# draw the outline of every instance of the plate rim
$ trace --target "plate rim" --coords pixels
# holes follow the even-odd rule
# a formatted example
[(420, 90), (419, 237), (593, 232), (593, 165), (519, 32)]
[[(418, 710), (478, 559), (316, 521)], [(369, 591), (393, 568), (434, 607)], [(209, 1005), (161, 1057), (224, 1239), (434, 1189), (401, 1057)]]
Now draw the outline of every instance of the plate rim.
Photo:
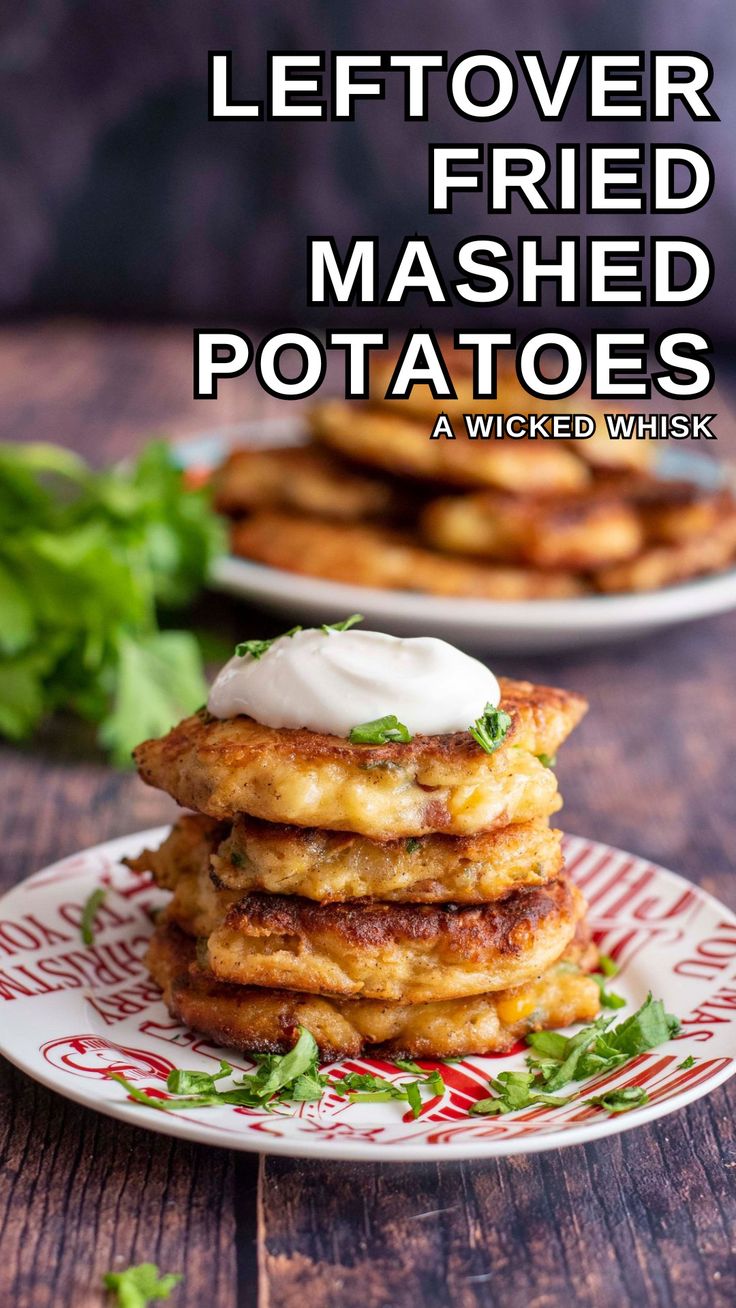
[[(516, 1156), (600, 1141), (650, 1123), (679, 1110), (718, 1089), (736, 1073), (736, 1056), (704, 1083), (687, 1088), (658, 1103), (648, 1105), (631, 1114), (623, 1114), (533, 1136), (493, 1140), (472, 1139), (463, 1143), (413, 1144), (408, 1139), (395, 1144), (375, 1143), (368, 1148), (360, 1141), (334, 1140), (328, 1142), (299, 1133), (293, 1137), (256, 1137), (256, 1133), (232, 1133), (232, 1138), (223, 1138), (223, 1128), (152, 1112), (143, 1119), (138, 1108), (126, 1099), (98, 1099), (81, 1084), (60, 1088), (59, 1080), (42, 1065), (31, 1065), (9, 1049), (0, 1027), (0, 1054), (19, 1070), (44, 1087), (88, 1109), (139, 1128), (191, 1142), (250, 1153), (317, 1159), (334, 1162), (436, 1162)], [(41, 879), (68, 861), (84, 856), (102, 855), (117, 862), (124, 848), (162, 839), (172, 824), (165, 824), (103, 841), (67, 855), (39, 869), (8, 889), (0, 898), (0, 906), (5, 906), (37, 879)], [(695, 893), (717, 915), (736, 925), (736, 912), (698, 884), (656, 862), (589, 837), (570, 832), (565, 836), (593, 849), (639, 859), (670, 883)]]

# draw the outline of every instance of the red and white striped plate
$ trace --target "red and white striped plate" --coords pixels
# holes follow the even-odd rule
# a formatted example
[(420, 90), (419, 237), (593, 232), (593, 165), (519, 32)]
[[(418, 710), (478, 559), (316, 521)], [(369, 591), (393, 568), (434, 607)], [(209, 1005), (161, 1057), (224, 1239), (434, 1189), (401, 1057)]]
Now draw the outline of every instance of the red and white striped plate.
[[(645, 1085), (650, 1098), (647, 1106), (615, 1117), (577, 1102), (558, 1108), (541, 1107), (498, 1118), (468, 1117), (469, 1105), (486, 1095), (489, 1075), (524, 1066), (524, 1051), (441, 1066), (447, 1092), (440, 1098), (428, 1099), (417, 1121), (399, 1103), (351, 1105), (329, 1093), (320, 1102), (274, 1113), (231, 1107), (166, 1114), (133, 1103), (107, 1074), (117, 1070), (144, 1089), (161, 1090), (172, 1066), (212, 1069), (223, 1054), (237, 1069), (248, 1069), (248, 1061), (215, 1048), (171, 1019), (141, 961), (151, 929), (149, 911), (165, 899), (149, 880), (133, 874), (116, 860), (159, 842), (166, 832), (161, 828), (103, 844), (66, 859), (30, 877), (0, 900), (0, 1051), (32, 1077), (61, 1094), (111, 1116), (172, 1135), (236, 1149), (338, 1159), (399, 1161), (470, 1158), (537, 1151), (593, 1140), (649, 1122), (686, 1105), (723, 1083), (736, 1070), (736, 916), (710, 896), (671, 872), (613, 848), (578, 837), (566, 837), (568, 868), (587, 896), (597, 943), (621, 966), (614, 988), (628, 999), (631, 1013), (651, 989), (682, 1022), (682, 1034), (674, 1041), (585, 1086), (583, 1098), (600, 1092), (601, 1085)], [(109, 890), (97, 918), (94, 945), (82, 945), (79, 928), (82, 907), (92, 890), (101, 884)], [(378, 1059), (346, 1060), (345, 1068), (402, 1078), (406, 1075)], [(695, 1061), (687, 1070), (677, 1066), (691, 1054)]]

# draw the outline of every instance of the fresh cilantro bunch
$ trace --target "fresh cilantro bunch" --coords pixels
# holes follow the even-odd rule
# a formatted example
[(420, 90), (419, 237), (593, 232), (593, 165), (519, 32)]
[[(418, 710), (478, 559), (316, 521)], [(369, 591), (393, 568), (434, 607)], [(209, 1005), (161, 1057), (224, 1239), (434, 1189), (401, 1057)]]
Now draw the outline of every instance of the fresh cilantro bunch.
[(192, 633), (159, 628), (158, 612), (186, 605), (202, 587), (211, 561), (224, 543), (223, 528), (210, 507), (206, 490), (189, 490), (165, 443), (155, 442), (146, 447), (135, 462), (97, 472), (69, 451), (50, 445), (0, 445), (0, 733), (16, 741), (29, 737), (46, 716), (58, 710), (72, 711), (98, 724), (100, 738), (117, 764), (127, 764), (131, 748), (144, 737), (163, 733), (184, 713), (196, 707), (206, 696), (199, 648)]

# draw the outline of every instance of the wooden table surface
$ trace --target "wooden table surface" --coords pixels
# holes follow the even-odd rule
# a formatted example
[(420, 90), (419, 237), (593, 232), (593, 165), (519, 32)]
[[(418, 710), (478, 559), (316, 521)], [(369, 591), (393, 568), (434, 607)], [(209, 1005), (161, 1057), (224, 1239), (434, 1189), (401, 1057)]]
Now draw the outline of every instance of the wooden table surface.
[[(414, 1165), (319, 1163), (257, 1157), (183, 1143), (100, 1117), (39, 1087), (0, 1059), (0, 1304), (13, 1308), (85, 1308), (103, 1303), (98, 1281), (103, 1271), (148, 1259), (186, 1276), (171, 1302), (179, 1308), (228, 1308), (259, 1303), (260, 1308), (386, 1308), (406, 1305), (517, 1308), (726, 1305), (736, 1303), (736, 1080), (678, 1115), (594, 1145), (500, 1161)], [(592, 711), (561, 754), (560, 781), (566, 800), (563, 825), (661, 862), (692, 878), (736, 910), (733, 850), (736, 843), (734, 685), (736, 613), (603, 651), (495, 662), (501, 670), (577, 688), (589, 697)], [(224, 384), (219, 402), (191, 401), (190, 338), (186, 328), (105, 327), (61, 322), (4, 329), (0, 336), (0, 438), (57, 440), (99, 461), (121, 456), (153, 432), (177, 434), (279, 410), (245, 378)], [(0, 888), (10, 886), (43, 865), (90, 844), (169, 820), (174, 807), (165, 797), (107, 766), (83, 732), (52, 724), (31, 747), (3, 749), (0, 812)], [(231, 639), (272, 629), (258, 613), (237, 602), (207, 595), (192, 620)]]

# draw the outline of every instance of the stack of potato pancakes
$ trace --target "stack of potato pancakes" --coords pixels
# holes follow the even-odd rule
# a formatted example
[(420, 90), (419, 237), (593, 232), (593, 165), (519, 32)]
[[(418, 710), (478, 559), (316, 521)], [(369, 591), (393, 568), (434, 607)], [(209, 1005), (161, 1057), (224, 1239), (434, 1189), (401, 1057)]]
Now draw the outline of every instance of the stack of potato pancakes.
[(244, 715), (220, 720), (203, 709), (159, 739), (146, 741), (135, 752), (141, 777), (188, 808), (157, 852), (146, 851), (129, 865), (152, 874), (173, 896), (157, 922), (147, 961), (173, 1015), (217, 1043), (246, 1052), (281, 1052), (293, 1046), (299, 1026), (311, 1031), (325, 1060), (365, 1052), (442, 1058), (506, 1050), (526, 1032), (595, 1017), (600, 989), (587, 973), (596, 966), (581, 895), (564, 873), (561, 835), (548, 821), (562, 804), (550, 761), (587, 708), (580, 695), (502, 678), (500, 707), (511, 719), (499, 746), (488, 753), (468, 731), (373, 745), (312, 731), (269, 728)]
[[(397, 359), (383, 356), (372, 366), (369, 402), (331, 400), (315, 406), (309, 418), (310, 443), (295, 448), (234, 450), (214, 475), (215, 505), (231, 522), (232, 553), (279, 569), (355, 585), (452, 597), (518, 600), (570, 598), (586, 594), (647, 591), (726, 568), (736, 559), (736, 498), (727, 488), (659, 477), (652, 467), (658, 441), (609, 438), (602, 403), (580, 396), (548, 403), (525, 393), (510, 365), (500, 362), (497, 400), (475, 400), (469, 352), (446, 349), (457, 399), (436, 401), (426, 384), (416, 384), (408, 399), (387, 401), (384, 395)], [(596, 431), (587, 439), (469, 437), (462, 415), (574, 415), (584, 413), (596, 419)], [(440, 409), (451, 418), (455, 437), (429, 438)]]

